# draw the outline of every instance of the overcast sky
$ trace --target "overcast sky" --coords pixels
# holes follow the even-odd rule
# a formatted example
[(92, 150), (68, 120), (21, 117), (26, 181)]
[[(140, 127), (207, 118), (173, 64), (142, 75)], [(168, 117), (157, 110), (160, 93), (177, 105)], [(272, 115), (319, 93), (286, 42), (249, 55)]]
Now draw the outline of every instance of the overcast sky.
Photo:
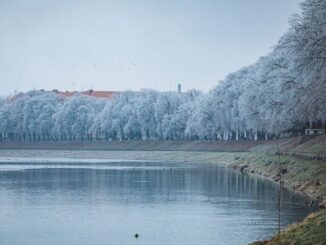
[(207, 91), (215, 85), (229, 73), (254, 62), (261, 56), (268, 53), (281, 35), (287, 30), (289, 17), (299, 11), (298, 0), (136, 0), (88, 0), (0, 0), (0, 94), (6, 94), (33, 89), (86, 90), (91, 88), (95, 90), (119, 90), (149, 88), (161, 90), (175, 90), (178, 82), (182, 84), (184, 90), (195, 88)]

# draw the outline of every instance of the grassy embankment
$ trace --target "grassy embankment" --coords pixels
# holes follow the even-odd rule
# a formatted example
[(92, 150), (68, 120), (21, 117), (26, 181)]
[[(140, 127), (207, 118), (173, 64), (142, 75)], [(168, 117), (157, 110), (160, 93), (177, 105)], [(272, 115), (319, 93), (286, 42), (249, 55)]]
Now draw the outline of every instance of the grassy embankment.
[[(254, 142), (247, 141), (243, 142), (212, 143), (206, 142), (99, 142), (91, 143), (87, 142), (81, 143), (35, 143), (31, 144), (27, 143), (18, 144), (14, 143), (0, 143), (0, 157), (59, 157), (82, 158), (130, 159), (168, 161), (198, 162), (217, 163), (222, 164), (249, 174), (257, 174), (273, 180), (277, 180), (278, 168), (278, 161), (277, 150), (275, 141)], [(279, 140), (281, 154), (281, 160), (284, 171), (283, 178), (286, 186), (296, 191), (302, 192), (322, 201), (326, 201), (326, 135), (314, 137), (296, 137)], [(279, 241), (276, 235), (271, 241), (258, 242), (255, 244), (326, 244), (326, 211), (322, 210), (309, 216), (306, 220), (299, 224), (290, 226), (282, 232)]]
[(311, 214), (302, 222), (298, 224), (294, 224), (289, 226), (281, 232), (280, 236), (275, 235), (271, 240), (265, 241), (260, 241), (252, 243), (252, 245), (303, 245), (307, 244), (312, 245), (322, 245), (326, 244), (326, 211), (320, 211)]
[[(289, 139), (285, 139), (281, 141), (281, 151), (288, 153), (281, 157), (283, 166), (287, 171), (283, 176), (286, 186), (310, 195), (323, 202), (323, 209), (317, 212), (311, 214), (301, 223), (291, 225), (282, 231), (280, 236), (276, 235), (270, 240), (255, 242), (254, 245), (291, 245), (297, 244), (326, 245), (326, 212), (325, 208), (326, 190), (326, 163), (325, 159), (326, 151), (326, 136), (319, 136), (312, 138), (300, 137)], [(266, 152), (262, 157), (264, 161), (258, 161), (255, 158), (255, 163), (251, 166), (255, 167), (253, 171), (259, 171), (262, 167), (264, 172), (272, 173), (269, 177), (276, 178), (276, 169), (273, 174), (268, 163), (277, 160), (271, 153), (276, 151), (271, 144), (265, 144), (253, 148), (252, 151), (257, 152), (256, 156)], [(250, 162), (250, 158), (245, 160)], [(271, 157), (273, 159), (266, 160)]]

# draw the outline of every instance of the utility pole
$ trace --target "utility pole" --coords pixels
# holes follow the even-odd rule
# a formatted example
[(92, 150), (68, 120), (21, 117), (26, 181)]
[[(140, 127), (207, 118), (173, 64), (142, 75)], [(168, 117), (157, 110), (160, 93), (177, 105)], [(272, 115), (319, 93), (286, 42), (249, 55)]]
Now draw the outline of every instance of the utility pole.
[(278, 161), (278, 178), (279, 182), (278, 197), (277, 207), (278, 211), (278, 239), (280, 239), (281, 227), (281, 209), (282, 193), (283, 185), (282, 174), (282, 170), (283, 172), (282, 166), (280, 154), (279, 142), (278, 141), (278, 137), (277, 135), (276, 142), (277, 147)]

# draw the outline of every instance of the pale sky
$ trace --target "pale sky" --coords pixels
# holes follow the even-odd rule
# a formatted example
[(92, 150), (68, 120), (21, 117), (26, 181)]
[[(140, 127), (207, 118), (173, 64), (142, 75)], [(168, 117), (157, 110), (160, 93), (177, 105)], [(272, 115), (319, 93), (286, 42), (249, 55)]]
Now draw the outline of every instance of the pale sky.
[(207, 91), (228, 74), (254, 62), (261, 56), (268, 53), (281, 35), (287, 30), (289, 17), (299, 11), (298, 0), (132, 0), (10, 0), (0, 0), (0, 95), (12, 94), (15, 90), (24, 92), (33, 89), (86, 90), (91, 88), (95, 90), (138, 90), (142, 88), (150, 88), (160, 90), (176, 90), (177, 84), (181, 82), (183, 90), (196, 89)]

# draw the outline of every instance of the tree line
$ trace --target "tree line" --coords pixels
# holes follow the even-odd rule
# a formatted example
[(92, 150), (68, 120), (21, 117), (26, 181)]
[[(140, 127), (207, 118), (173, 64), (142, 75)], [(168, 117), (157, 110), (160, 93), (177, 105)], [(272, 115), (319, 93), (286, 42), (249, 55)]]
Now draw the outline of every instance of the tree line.
[(270, 53), (260, 58), (253, 64), (230, 74), (207, 93), (193, 90), (181, 94), (174, 92), (160, 92), (152, 90), (143, 90), (139, 92), (127, 91), (119, 93), (112, 100), (100, 99), (80, 94), (67, 98), (52, 92), (30, 91), (13, 100), (0, 99), (0, 140), (38, 141), (43, 140), (55, 141), (62, 140), (213, 140), (268, 139), (283, 134), (302, 133), (305, 128), (326, 128), (326, 0), (306, 0), (301, 5), (301, 13), (293, 16), (289, 22), (289, 29), (279, 40)]

